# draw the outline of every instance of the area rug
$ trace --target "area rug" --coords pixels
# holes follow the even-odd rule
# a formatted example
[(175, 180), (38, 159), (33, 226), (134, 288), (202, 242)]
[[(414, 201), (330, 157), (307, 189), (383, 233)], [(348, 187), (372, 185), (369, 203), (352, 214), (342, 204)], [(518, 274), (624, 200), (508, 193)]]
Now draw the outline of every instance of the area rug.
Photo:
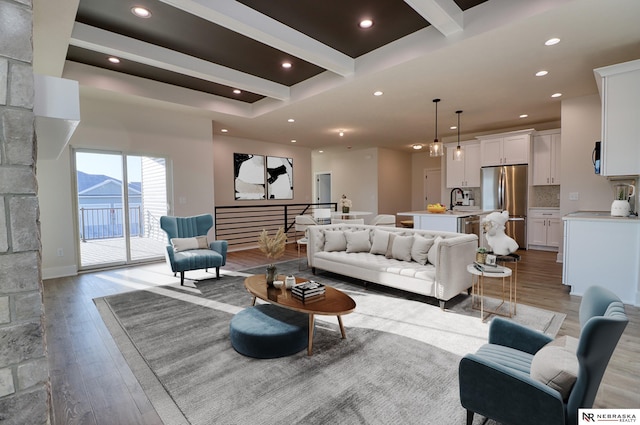
[[(149, 285), (147, 289), (96, 299), (95, 303), (113, 337), (150, 400), (166, 424), (369, 424), (464, 424), (466, 414), (459, 402), (457, 369), (460, 358), (486, 342), (489, 324), (479, 319), (479, 311), (471, 309), (471, 296), (462, 295), (450, 301), (443, 312), (435, 300), (373, 285), (365, 286), (359, 282), (326, 272), (313, 276), (309, 270), (300, 272), (296, 261), (277, 264), (279, 272), (318, 280), (347, 292), (357, 303), (356, 311), (343, 317), (347, 338), (342, 341), (335, 317), (317, 317), (313, 357), (306, 356), (306, 350), (295, 355), (278, 359), (260, 360), (242, 356), (233, 349), (229, 341), (229, 322), (233, 315), (250, 304), (251, 297), (244, 288), (243, 281), (247, 275), (264, 272), (264, 267), (243, 272), (227, 273), (219, 280), (202, 280), (192, 288)], [(552, 335), (556, 335), (565, 315), (518, 304), (517, 314), (513, 319)], [(137, 284), (144, 286), (144, 278), (138, 278)], [(481, 423), (483, 418), (476, 416), (476, 423)]]

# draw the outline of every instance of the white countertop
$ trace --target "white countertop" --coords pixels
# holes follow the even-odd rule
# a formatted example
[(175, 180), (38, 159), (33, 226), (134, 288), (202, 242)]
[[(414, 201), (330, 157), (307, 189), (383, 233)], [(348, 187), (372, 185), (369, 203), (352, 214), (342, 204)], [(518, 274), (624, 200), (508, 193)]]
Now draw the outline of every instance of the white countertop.
[(611, 216), (610, 211), (577, 211), (568, 214), (563, 217), (563, 220), (594, 220), (613, 221), (617, 222), (622, 221), (626, 221), (640, 223), (639, 217), (634, 215), (625, 217)]
[(397, 215), (402, 216), (429, 216), (447, 218), (453, 218), (466, 217), (474, 215), (478, 215), (486, 213), (491, 211), (474, 210), (466, 211), (448, 210), (442, 213), (433, 213), (426, 210), (421, 210), (423, 211), (398, 212)]

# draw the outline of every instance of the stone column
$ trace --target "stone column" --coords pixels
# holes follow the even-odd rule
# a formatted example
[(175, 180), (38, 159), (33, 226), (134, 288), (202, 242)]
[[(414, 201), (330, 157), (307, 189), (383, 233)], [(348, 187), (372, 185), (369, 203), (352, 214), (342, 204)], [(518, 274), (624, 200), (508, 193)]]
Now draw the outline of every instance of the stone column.
[(50, 389), (43, 321), (42, 284), (41, 274), (39, 212), (35, 171), (36, 157), (36, 145), (33, 109), (32, 30), (32, 0), (0, 0), (0, 421), (4, 424), (48, 424), (50, 420)]

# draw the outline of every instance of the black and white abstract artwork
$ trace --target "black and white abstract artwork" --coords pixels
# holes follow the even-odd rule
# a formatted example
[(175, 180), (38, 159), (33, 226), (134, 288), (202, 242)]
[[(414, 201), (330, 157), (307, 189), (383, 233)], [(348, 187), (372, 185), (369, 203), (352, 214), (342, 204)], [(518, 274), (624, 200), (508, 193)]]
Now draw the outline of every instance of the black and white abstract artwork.
[(236, 200), (265, 200), (265, 157), (261, 155), (234, 153), (235, 197)]
[(267, 193), (268, 199), (293, 199), (293, 158), (287, 158), (267, 156)]

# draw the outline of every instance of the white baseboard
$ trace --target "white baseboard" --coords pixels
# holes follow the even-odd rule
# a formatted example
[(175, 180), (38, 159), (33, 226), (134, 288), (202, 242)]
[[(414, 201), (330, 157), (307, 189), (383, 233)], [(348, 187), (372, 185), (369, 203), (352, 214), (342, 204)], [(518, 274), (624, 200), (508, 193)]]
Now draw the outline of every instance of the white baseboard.
[(72, 265), (68, 266), (58, 267), (42, 268), (42, 280), (71, 276), (77, 276), (77, 265)]

